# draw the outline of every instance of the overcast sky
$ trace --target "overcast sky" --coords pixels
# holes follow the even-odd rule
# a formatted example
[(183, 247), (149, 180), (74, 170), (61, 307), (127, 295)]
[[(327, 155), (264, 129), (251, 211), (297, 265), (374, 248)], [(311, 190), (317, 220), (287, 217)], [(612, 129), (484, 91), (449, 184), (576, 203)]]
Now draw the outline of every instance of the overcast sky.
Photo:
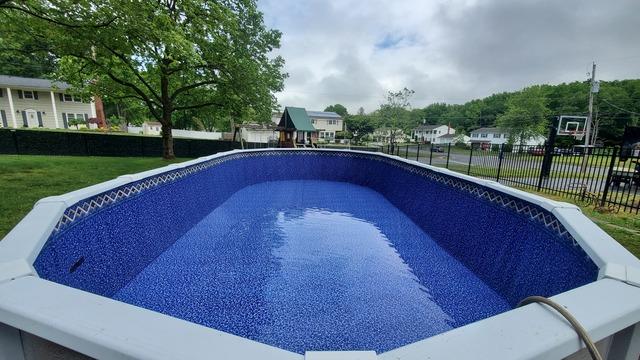
[(552, 84), (586, 79), (593, 60), (598, 63), (597, 78), (603, 80), (640, 78), (640, 0), (549, 0), (545, 1), (473, 0), (446, 1), (424, 0), (259, 0), (259, 7), (264, 12), (266, 25), (283, 32), (281, 48), (278, 52), (286, 61), (285, 70), (290, 76), (285, 83), (285, 91), (276, 95), (281, 106), (300, 106), (312, 110), (323, 110), (328, 104), (341, 103), (353, 113), (361, 106), (368, 112), (375, 110), (383, 101), (387, 90), (399, 90), (405, 86), (416, 91), (412, 103), (413, 107), (423, 107), (434, 102), (461, 103), (497, 92), (516, 90), (532, 84)]

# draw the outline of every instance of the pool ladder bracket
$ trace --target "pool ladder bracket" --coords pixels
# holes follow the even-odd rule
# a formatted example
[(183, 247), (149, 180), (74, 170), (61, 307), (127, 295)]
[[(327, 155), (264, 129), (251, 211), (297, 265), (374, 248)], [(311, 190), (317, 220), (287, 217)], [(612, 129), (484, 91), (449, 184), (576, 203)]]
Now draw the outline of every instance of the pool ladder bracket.
[(620, 281), (633, 286), (640, 287), (640, 268), (626, 265), (612, 263), (608, 263), (600, 269), (599, 276), (600, 279), (604, 278), (608, 278)]

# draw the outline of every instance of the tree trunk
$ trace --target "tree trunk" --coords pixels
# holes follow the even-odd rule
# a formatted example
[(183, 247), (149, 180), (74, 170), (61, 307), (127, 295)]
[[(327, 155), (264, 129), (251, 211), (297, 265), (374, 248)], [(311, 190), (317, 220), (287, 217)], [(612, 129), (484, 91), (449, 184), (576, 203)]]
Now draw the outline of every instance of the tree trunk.
[(166, 66), (170, 61), (167, 59), (163, 59), (163, 64), (161, 67), (161, 89), (162, 111), (162, 117), (161, 121), (162, 127), (163, 153), (163, 158), (166, 160), (175, 159), (172, 132), (172, 119), (173, 105), (169, 95), (169, 80), (166, 74)]
[(172, 130), (172, 126), (170, 116), (168, 121), (163, 118), (161, 136), (162, 136), (163, 152), (163, 158), (169, 160), (175, 158), (173, 142)]

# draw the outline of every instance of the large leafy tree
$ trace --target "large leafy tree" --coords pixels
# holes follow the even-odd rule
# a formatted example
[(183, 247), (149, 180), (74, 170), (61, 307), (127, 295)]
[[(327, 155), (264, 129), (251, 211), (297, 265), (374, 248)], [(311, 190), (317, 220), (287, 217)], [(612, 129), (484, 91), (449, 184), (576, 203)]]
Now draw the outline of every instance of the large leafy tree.
[(508, 131), (513, 142), (518, 141), (523, 145), (528, 138), (545, 134), (548, 124), (547, 116), (549, 115), (549, 110), (547, 104), (546, 94), (541, 86), (533, 86), (524, 89), (507, 100), (507, 107), (505, 113), (501, 115), (497, 118), (496, 123), (499, 127)]
[(144, 104), (152, 117), (162, 124), (163, 158), (174, 158), (172, 132), (174, 113), (192, 110), (209, 108), (229, 116), (244, 116), (248, 114), (269, 114), (276, 104), (273, 92), (282, 90), (285, 76), (282, 72), (283, 58), (269, 55), (273, 49), (279, 47), (280, 32), (266, 28), (254, 0), (227, 0), (223, 1), (185, 0), (132, 1), (124, 0), (27, 0), (11, 2), (0, 7), (0, 16), (6, 19), (7, 27), (27, 29), (30, 34), (47, 40), (46, 49), (60, 58), (57, 76), (75, 86), (78, 92), (108, 96), (113, 99), (133, 99)]
[(408, 109), (411, 107), (410, 99), (416, 92), (405, 87), (398, 91), (388, 91), (385, 104), (384, 102), (378, 111), (380, 117), (390, 129), (390, 141), (392, 148), (395, 145), (397, 136), (400, 135), (403, 122), (403, 118), (409, 115)]
[(344, 118), (348, 116), (349, 115), (346, 107), (341, 104), (336, 104), (328, 106), (324, 110), (324, 111), (329, 112), (334, 112)]

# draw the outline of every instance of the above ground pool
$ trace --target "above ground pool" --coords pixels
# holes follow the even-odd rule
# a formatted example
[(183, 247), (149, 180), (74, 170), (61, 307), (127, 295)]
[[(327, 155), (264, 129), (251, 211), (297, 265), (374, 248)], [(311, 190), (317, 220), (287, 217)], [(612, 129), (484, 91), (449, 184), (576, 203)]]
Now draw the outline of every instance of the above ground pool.
[[(544, 358), (550, 354), (568, 357), (583, 345), (563, 320), (539, 304), (516, 309), (520, 300), (533, 295), (557, 298), (580, 319), (608, 354), (640, 348), (640, 298), (638, 261), (569, 204), (555, 202), (485, 181), (385, 155), (352, 151), (273, 149), (229, 152), (115, 180), (62, 196), (45, 199), (0, 245), (0, 259), (6, 272), (0, 280), (0, 343), (3, 326), (93, 357), (175, 358), (290, 358), (332, 355), (338, 360), (355, 354), (403, 359), (487, 354), (494, 358)], [(519, 347), (509, 345), (509, 336), (519, 340), (518, 328), (541, 341)], [(23, 351), (36, 343), (20, 334)], [(624, 330), (628, 341), (625, 348), (619, 338)], [(160, 332), (179, 336), (162, 338), (152, 334)], [(177, 342), (180, 336), (190, 336), (188, 342)], [(176, 341), (168, 351), (157, 350)], [(598, 303), (598, 315), (590, 311)]]

